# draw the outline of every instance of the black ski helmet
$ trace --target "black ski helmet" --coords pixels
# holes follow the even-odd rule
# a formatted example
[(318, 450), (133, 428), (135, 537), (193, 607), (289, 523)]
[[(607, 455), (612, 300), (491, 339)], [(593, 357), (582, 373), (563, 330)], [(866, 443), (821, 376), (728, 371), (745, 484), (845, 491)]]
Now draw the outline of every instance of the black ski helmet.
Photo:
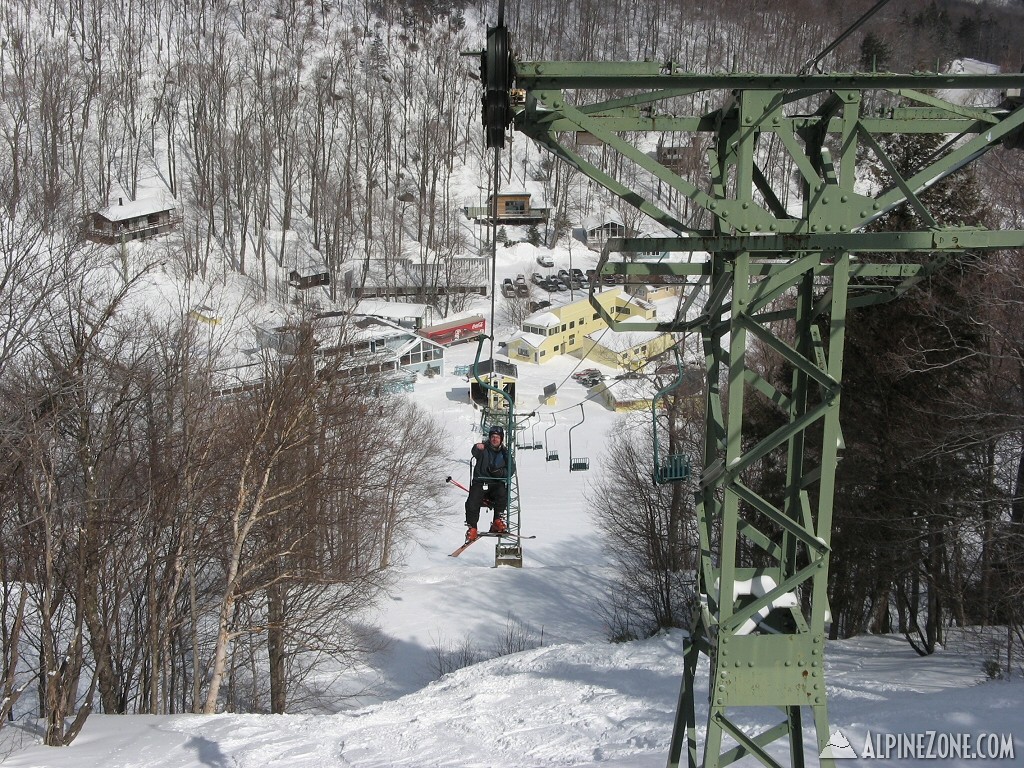
[(504, 440), (504, 428), (498, 425), (495, 425), (489, 428), (488, 437), (494, 434), (499, 435)]

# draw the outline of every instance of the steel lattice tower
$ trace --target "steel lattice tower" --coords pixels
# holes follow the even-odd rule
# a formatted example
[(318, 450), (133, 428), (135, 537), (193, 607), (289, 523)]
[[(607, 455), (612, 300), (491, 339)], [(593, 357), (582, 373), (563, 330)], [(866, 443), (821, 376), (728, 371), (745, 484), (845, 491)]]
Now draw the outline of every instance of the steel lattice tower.
[[(787, 751), (791, 767), (805, 765), (805, 716), (813, 730), (814, 758), (826, 748), (830, 739), (823, 663), (835, 472), (843, 440), (839, 420), (847, 310), (894, 299), (942, 267), (953, 252), (1024, 247), (1024, 232), (941, 226), (920, 197), (922, 191), (1000, 145), (1016, 148), (1022, 143), (1024, 75), (866, 74), (693, 74), (678, 62), (519, 62), (512, 54), (509, 34), (500, 18), (480, 56), (486, 142), (497, 150), (505, 145), (507, 127), (519, 131), (679, 236), (657, 240), (625, 238), (608, 242), (599, 267), (601, 274), (680, 276), (689, 292), (675, 321), (642, 323), (631, 319), (629, 329), (700, 333), (706, 360), (706, 424), (696, 507), (700, 540), (699, 603), (684, 653), (682, 685), (668, 764), (723, 766), (752, 755), (768, 766), (781, 766), (777, 753)], [(649, 155), (629, 138), (654, 132), (691, 137), (683, 146), (703, 149), (700, 167), (692, 176)], [(909, 174), (900, 174), (885, 148), (887, 136), (915, 133), (949, 136), (940, 149)], [(648, 185), (628, 187), (588, 160), (575, 138), (598, 142), (640, 170)], [(783, 147), (800, 179), (798, 212), (760, 165), (768, 142)], [(744, 434), (744, 416), (754, 397), (771, 402), (783, 417), (776, 431), (757, 441)], [(672, 190), (710, 218), (710, 227), (697, 230), (651, 198), (655, 183)], [(710, 662), (707, 726), (702, 755), (698, 751), (694, 681), (702, 653)], [(785, 392), (761, 377), (750, 363), (753, 342), (793, 371)], [(768, 457), (785, 467), (785, 486), (777, 498), (762, 498), (749, 482)], [(923, 228), (904, 232), (871, 232), (866, 229), (883, 214), (903, 204), (912, 206)], [(744, 707), (773, 708), (781, 713), (777, 724), (758, 734), (741, 731), (732, 715)], [(870, 194), (856, 184), (858, 161), (884, 166), (895, 183)], [(934, 94), (982, 90), (1002, 93), (999, 103), (979, 109)], [(912, 263), (860, 263), (858, 253), (915, 252)], [(680, 96), (695, 104), (720, 104), (683, 116), (662, 109), (663, 103)], [(649, 252), (710, 254), (704, 263), (635, 258)], [(875, 115), (862, 108), (869, 93), (892, 105)], [(750, 567), (742, 551), (757, 549), (762, 567)], [(592, 299), (593, 306), (614, 329), (622, 326)]]

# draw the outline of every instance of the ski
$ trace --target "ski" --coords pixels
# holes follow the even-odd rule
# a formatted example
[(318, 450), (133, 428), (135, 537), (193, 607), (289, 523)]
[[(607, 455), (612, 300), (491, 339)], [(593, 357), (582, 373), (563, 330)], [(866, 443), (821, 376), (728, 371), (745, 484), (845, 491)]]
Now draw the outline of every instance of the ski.
[(457, 557), (475, 542), (483, 538), (507, 538), (519, 540), (526, 539), (533, 539), (537, 537), (534, 535), (527, 536), (505, 532), (506, 533), (498, 533), (484, 532), (478, 534), (477, 538), (466, 542), (449, 555), (449, 557)]

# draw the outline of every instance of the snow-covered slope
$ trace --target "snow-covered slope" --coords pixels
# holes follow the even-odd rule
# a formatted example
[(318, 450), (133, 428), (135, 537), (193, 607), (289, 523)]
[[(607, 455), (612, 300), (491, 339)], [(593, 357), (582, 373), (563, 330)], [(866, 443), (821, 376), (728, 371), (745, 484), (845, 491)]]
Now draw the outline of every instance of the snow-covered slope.
[[(598, 605), (610, 589), (611, 567), (587, 503), (588, 486), (605, 468), (604, 454), (616, 416), (594, 404), (586, 405), (587, 421), (573, 433), (573, 448), (591, 458), (591, 472), (567, 472), (567, 429), (576, 422), (585, 389), (568, 378), (576, 361), (556, 360), (544, 367), (520, 366), (520, 397), (528, 411), (546, 383), (559, 383), (556, 424), (547, 437), (561, 451), (561, 462), (545, 462), (544, 451), (519, 451), (523, 532), (538, 537), (525, 543), (524, 568), (494, 568), (493, 542), (481, 540), (456, 560), (447, 556), (463, 539), (463, 493), (452, 486), (441, 526), (412, 540), (392, 590), (374, 618), (389, 644), (360, 675), (335, 682), (342, 688), (372, 687), (362, 706), (333, 715), (91, 716), (78, 740), (64, 750), (38, 746), (39, 733), (23, 722), (5, 729), (4, 767), (17, 768), (324, 768), (328, 766), (504, 767), (607, 766), (642, 768), (665, 765), (681, 676), (681, 631), (627, 644), (608, 644)], [(1024, 683), (984, 682), (980, 656), (947, 652), (921, 659), (900, 638), (868, 637), (829, 644), (828, 681), (832, 722), (859, 755), (869, 735), (935, 732), (945, 734), (1019, 733)], [(447, 425), (451, 449), (450, 475), (465, 482), (470, 444), (476, 439), (480, 414), (469, 405), (466, 380), (447, 376), (418, 382), (413, 396)], [(458, 651), (485, 660), (438, 678), (438, 656)], [(761, 729), (775, 721), (773, 713), (750, 710), (737, 717), (740, 724)], [(471, 362), (475, 345), (453, 348), (449, 365)], [(707, 669), (698, 677), (697, 701), (706, 701)], [(526, 649), (495, 658), (516, 645)]]

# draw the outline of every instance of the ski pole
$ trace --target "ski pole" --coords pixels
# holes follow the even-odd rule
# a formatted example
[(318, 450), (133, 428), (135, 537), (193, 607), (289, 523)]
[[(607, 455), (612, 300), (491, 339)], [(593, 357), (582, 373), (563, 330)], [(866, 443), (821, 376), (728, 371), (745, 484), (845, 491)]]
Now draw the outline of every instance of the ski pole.
[(446, 477), (446, 482), (452, 484), (468, 493), (470, 490), (463, 485), (456, 481), (450, 476)]

